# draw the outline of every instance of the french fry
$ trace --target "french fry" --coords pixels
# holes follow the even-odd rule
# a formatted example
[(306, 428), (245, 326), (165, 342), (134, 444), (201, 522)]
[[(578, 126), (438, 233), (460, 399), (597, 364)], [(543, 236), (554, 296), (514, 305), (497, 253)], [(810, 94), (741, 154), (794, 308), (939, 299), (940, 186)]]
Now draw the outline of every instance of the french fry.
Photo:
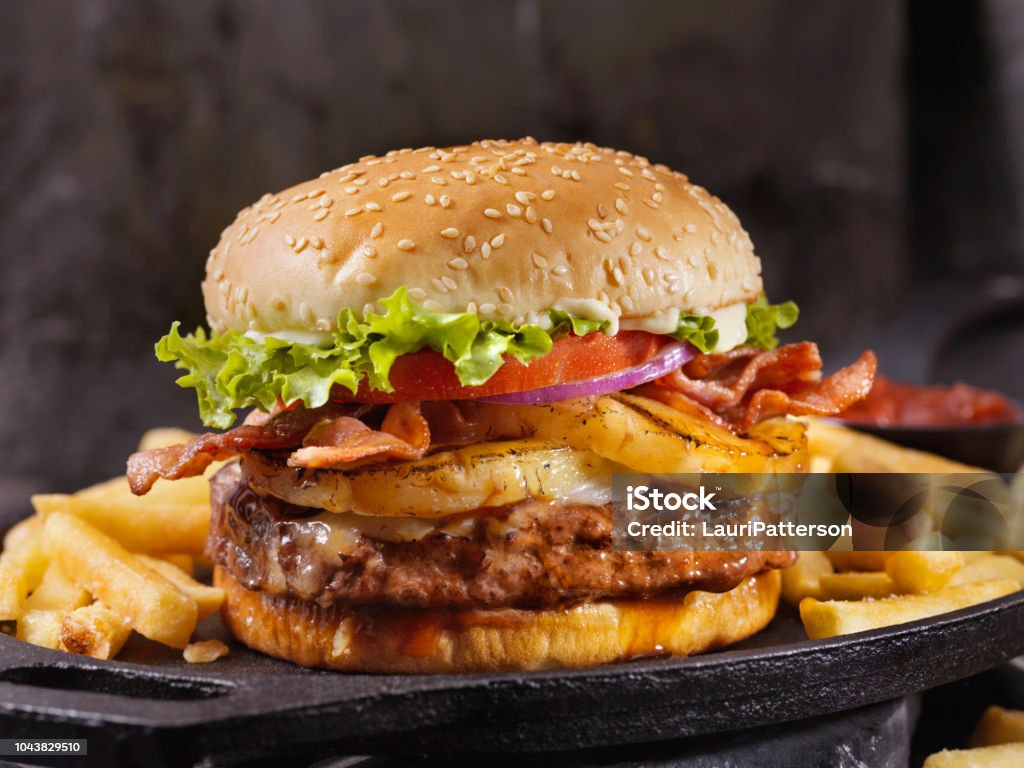
[(949, 587), (933, 593), (921, 595), (909, 595), (866, 601), (820, 601), (808, 597), (800, 603), (800, 614), (809, 639), (820, 639), (859, 632), (918, 620), (963, 608), (997, 598), (1019, 590), (1017, 582), (1009, 580), (992, 580)]
[(131, 627), (123, 617), (99, 601), (90, 605), (79, 608), (65, 615), (61, 622), (59, 632), (61, 646), (69, 652), (101, 659), (111, 659), (120, 651), (131, 633)]
[(191, 663), (210, 663), (228, 654), (229, 648), (222, 642), (218, 640), (207, 640), (188, 644), (183, 652), (183, 656), (186, 662)]
[(67, 576), (59, 564), (51, 562), (46, 571), (40, 584), (25, 601), (24, 607), (25, 611), (54, 611), (62, 613), (66, 613), (87, 605), (91, 602), (88, 592)]
[(968, 744), (972, 748), (992, 746), (1010, 743), (1024, 743), (1024, 711), (1007, 709), (997, 706), (989, 706), (983, 714), (971, 735)]
[(995, 554), (993, 551), (987, 550), (964, 550), (960, 552), (966, 565), (977, 559), (989, 556)]
[(932, 454), (903, 447), (878, 438), (819, 419), (811, 418), (806, 420), (809, 449), (812, 455), (821, 455), (832, 459), (832, 472), (867, 472), (940, 473), (938, 474), (987, 472), (983, 469), (963, 464)]
[(191, 555), (179, 553), (169, 553), (171, 554), (154, 555), (159, 559), (172, 564), (190, 576), (194, 573), (195, 563), (195, 558)]
[(195, 601), (162, 576), (146, 566), (114, 539), (75, 516), (62, 512), (53, 512), (47, 516), (43, 531), (44, 549), (65, 571), (91, 594), (128, 620), (132, 627), (144, 636), (175, 648), (184, 648), (197, 622), (198, 609)]
[(224, 599), (224, 592), (219, 588), (205, 585), (197, 581), (173, 564), (164, 560), (143, 555), (137, 555), (138, 559), (146, 566), (162, 576), (195, 601), (198, 609), (198, 619), (202, 620), (219, 609)]
[(906, 550), (894, 553), (886, 562), (885, 569), (901, 593), (918, 594), (935, 591), (944, 587), (963, 566), (964, 562), (960, 552), (943, 552)]
[(140, 439), (138, 450), (143, 451), (155, 449), (188, 442), (199, 435), (180, 428), (170, 427), (159, 427), (147, 430)]
[(884, 571), (887, 560), (894, 553), (885, 551), (829, 551), (825, 554), (832, 563), (835, 569), (839, 571)]
[(826, 600), (859, 600), (865, 598), (883, 598), (898, 594), (899, 591), (893, 581), (887, 574), (880, 572), (849, 572), (843, 573), (823, 575), (820, 580), (821, 592)]
[(1024, 564), (1012, 557), (990, 553), (986, 553), (982, 556), (971, 559), (954, 575), (949, 584), (954, 585), (993, 579), (1009, 579), (1016, 580), (1024, 589)]
[[(135, 496), (131, 491), (126, 477), (120, 476), (79, 491), (73, 495), (93, 500), (112, 500), (120, 502), (133, 502), (138, 505), (145, 506), (165, 504), (179, 505), (184, 504), (209, 504), (209, 478), (213, 473), (209, 468), (204, 475), (182, 479), (172, 482), (158, 483), (144, 496)], [(223, 465), (223, 461), (216, 464), (217, 469)]]
[(64, 616), (63, 612), (50, 610), (32, 610), (24, 613), (18, 620), (16, 634), (17, 639), (45, 648), (56, 649), (60, 648), (60, 627)]
[(822, 598), (820, 579), (823, 575), (833, 573), (833, 567), (829, 560), (823, 553), (816, 551), (800, 552), (799, 558), (795, 564), (781, 571), (782, 583), (782, 594), (784, 599), (793, 606), (798, 606), (801, 600), (806, 597)]
[(923, 768), (1020, 768), (1024, 763), (1024, 744), (1005, 744), (966, 750), (946, 750), (930, 755), (923, 764)]
[(32, 503), (39, 515), (45, 519), (55, 513), (68, 513), (88, 523), (95, 528), (112, 537), (129, 550), (156, 553), (178, 553), (201, 554), (205, 546), (210, 512), (209, 503), (197, 504), (142, 504), (136, 497), (115, 495), (98, 496), (46, 494), (32, 496)]
[(10, 621), (17, 620), (22, 613), (27, 595), (27, 587), (23, 571), (12, 564), (0, 562), (0, 621)]
[(40, 536), (42, 521), (35, 516), (19, 522), (10, 529), (4, 538), (4, 548), (0, 555), (0, 562), (11, 566), (21, 574), (28, 592), (35, 589), (41, 581), (47, 566), (47, 559), (40, 546)]

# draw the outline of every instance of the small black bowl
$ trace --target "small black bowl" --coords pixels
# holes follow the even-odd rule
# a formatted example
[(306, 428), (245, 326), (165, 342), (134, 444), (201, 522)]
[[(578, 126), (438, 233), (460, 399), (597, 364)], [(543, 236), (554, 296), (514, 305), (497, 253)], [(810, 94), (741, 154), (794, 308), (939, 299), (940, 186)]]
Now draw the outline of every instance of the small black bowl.
[(933, 453), (967, 464), (1002, 473), (1014, 473), (1024, 464), (1024, 421), (942, 426), (879, 426), (874, 424), (837, 419), (842, 425), (903, 446)]

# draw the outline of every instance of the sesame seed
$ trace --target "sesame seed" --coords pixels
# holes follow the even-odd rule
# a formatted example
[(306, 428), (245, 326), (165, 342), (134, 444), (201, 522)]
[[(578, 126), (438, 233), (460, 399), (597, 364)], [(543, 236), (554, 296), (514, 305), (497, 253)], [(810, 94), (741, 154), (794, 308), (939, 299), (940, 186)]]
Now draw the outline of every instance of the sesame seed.
[(350, 195), (358, 193), (359, 191), (358, 187), (352, 186), (348, 186), (343, 189), (345, 193)]
[(541, 225), (545, 232), (549, 234), (553, 231), (553, 226), (549, 218), (543, 218), (541, 221)]
[(308, 244), (308, 239), (305, 237), (300, 237), (294, 245), (294, 249), (296, 253), (300, 253)]
[(471, 235), (467, 235), (463, 242), (463, 248), (466, 253), (472, 253), (475, 249), (476, 245), (476, 241), (475, 237)]
[(654, 202), (659, 203), (663, 202), (663, 194), (660, 192), (655, 192), (651, 197)]
[(355, 279), (356, 283), (361, 286), (369, 286), (373, 284), (377, 281), (377, 278), (373, 275), (369, 273), (360, 273)]
[(315, 221), (322, 221), (328, 215), (329, 211), (326, 209), (320, 209), (313, 217)]
[(402, 171), (398, 176), (403, 179), (410, 180), (416, 178), (415, 174), (409, 171)]
[(442, 177), (436, 176), (431, 177), (431, 182), (437, 185), (443, 186), (447, 185), (447, 181)]
[(481, 247), (481, 253), (483, 258), (487, 260), (490, 256), (492, 251), (492, 247), (489, 242), (484, 242)]
[(613, 187), (621, 191), (627, 191), (631, 188), (627, 183), (623, 182), (616, 182)]
[(624, 284), (624, 273), (620, 268), (616, 267), (612, 270), (611, 279), (613, 283), (620, 286)]
[(504, 184), (508, 184), (507, 177), (499, 173), (494, 175), (494, 180), (499, 183)]
[(568, 268), (564, 265), (559, 265), (552, 270), (552, 274), (559, 276), (563, 276), (568, 273)]
[(416, 301), (422, 302), (426, 298), (426, 294), (424, 290), (420, 288), (413, 288), (408, 291), (409, 297)]
[(440, 170), (440, 166), (436, 165), (432, 165), (427, 167), (422, 170), (423, 173), (435, 173)]
[(324, 243), (322, 239), (318, 237), (314, 237), (310, 239), (310, 244), (314, 249), (320, 250), (324, 248)]
[(606, 218), (607, 214), (607, 207), (603, 204), (598, 204), (597, 208), (598, 216), (601, 220), (602, 219)]
[(623, 166), (619, 166), (617, 169), (619, 172), (628, 177), (634, 177), (633, 172)]
[(621, 198), (616, 198), (615, 205), (616, 211), (622, 215), (628, 215), (628, 206), (625, 201)]
[(469, 264), (468, 264), (467, 260), (461, 257), (457, 257), (448, 261), (447, 263), (450, 268), (461, 271), (468, 269)]
[(496, 305), (492, 303), (484, 303), (479, 306), (479, 310), (480, 314), (484, 315), (488, 315), (493, 314), (496, 310)]
[(376, 248), (370, 245), (366, 244), (361, 247), (361, 253), (368, 258), (374, 258), (377, 253)]
[(368, 181), (364, 178), (359, 178), (354, 181), (353, 182), (354, 185), (359, 186), (364, 186), (367, 182)]
[(496, 209), (492, 208), (488, 208), (483, 211), (484, 215), (489, 218), (496, 219), (502, 216), (501, 212)]
[(545, 189), (541, 194), (541, 198), (546, 201), (552, 200), (555, 196), (555, 191), (552, 189)]
[(439, 201), (441, 207), (447, 209), (451, 204), (451, 200), (450, 195), (444, 194), (440, 196)]
[(589, 228), (594, 231), (599, 231), (603, 230), (603, 224), (596, 219), (592, 218), (587, 220), (587, 223)]
[(293, 236), (289, 234), (285, 234), (284, 239), (287, 245), (291, 247), (295, 245), (296, 240)]
[(512, 167), (509, 172), (519, 176), (525, 176), (526, 172), (522, 168), (518, 167)]
[(359, 214), (364, 210), (360, 207), (355, 207), (357, 208), (352, 208), (345, 211), (345, 217), (351, 217)]
[(370, 236), (373, 240), (379, 238), (383, 231), (383, 226), (382, 222), (376, 222), (371, 230)]
[(537, 268), (545, 268), (549, 265), (547, 261), (540, 253), (532, 253), (532, 260), (534, 264)]
[(412, 196), (410, 191), (404, 191), (398, 192), (392, 195), (391, 200), (394, 202), (400, 202), (405, 200)]
[(458, 237), (460, 233), (458, 229), (453, 227), (450, 227), (445, 229), (440, 232), (441, 236), (448, 239), (453, 239)]
[(402, 239), (397, 242), (396, 247), (401, 250), (406, 251), (412, 251), (415, 247), (415, 243), (411, 239)]
[(637, 237), (646, 242), (650, 242), (652, 238), (648, 230), (642, 227), (638, 227), (636, 231)]
[(595, 231), (594, 236), (599, 240), (605, 243), (611, 243), (612, 237), (606, 231), (600, 230), (602, 231)]
[(438, 301), (431, 299), (427, 299), (422, 302), (422, 306), (426, 309), (437, 312), (442, 310), (442, 305)]
[(533, 224), (537, 222), (537, 214), (532, 206), (527, 206), (524, 212), (524, 218), (528, 223)]
[(382, 208), (380, 204), (374, 201), (369, 201), (364, 206), (365, 210), (374, 212), (378, 212), (382, 210)]
[(511, 203), (506, 205), (506, 210), (510, 216), (515, 217), (519, 217), (522, 213), (522, 209), (519, 205), (511, 204)]
[(537, 197), (534, 193), (521, 190), (515, 193), (515, 199), (520, 203), (525, 206), (530, 205), (528, 204)]
[(432, 278), (431, 283), (436, 290), (441, 293), (447, 293), (447, 288), (443, 282), (438, 278)]
[(432, 206), (432, 205), (436, 204), (436, 198), (431, 194), (427, 194), (424, 199), (424, 202), (428, 205)]
[(505, 233), (500, 233), (493, 237), (490, 241), (491, 246), (495, 249), (499, 248), (504, 244), (505, 240)]
[(446, 287), (450, 290), (455, 290), (458, 286), (455, 280), (450, 277), (446, 275), (441, 277), (441, 280)]
[(655, 254), (657, 258), (669, 262), (670, 258), (667, 252), (664, 248), (659, 246), (654, 249)]
[(692, 234), (697, 232), (698, 228), (693, 224), (686, 224), (683, 228), (686, 232)]
[(503, 302), (508, 303), (512, 302), (513, 296), (513, 292), (508, 288), (504, 286), (498, 288), (498, 293), (499, 297)]

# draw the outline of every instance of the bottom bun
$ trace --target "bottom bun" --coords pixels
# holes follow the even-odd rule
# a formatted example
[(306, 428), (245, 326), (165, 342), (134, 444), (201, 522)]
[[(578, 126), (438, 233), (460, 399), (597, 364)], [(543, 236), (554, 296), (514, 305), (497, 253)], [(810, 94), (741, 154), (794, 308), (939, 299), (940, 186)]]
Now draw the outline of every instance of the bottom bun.
[(780, 573), (771, 570), (747, 579), (726, 593), (691, 592), (681, 596), (639, 600), (610, 600), (551, 610), (485, 610), (450, 612), (423, 610), (348, 609), (246, 590), (222, 567), (215, 568), (214, 583), (226, 592), (221, 615), (234, 637), (251, 648), (303, 666), (347, 671), (385, 673), (439, 673), (580, 667), (657, 654), (685, 656), (737, 642), (763, 629), (775, 615), (780, 591)]

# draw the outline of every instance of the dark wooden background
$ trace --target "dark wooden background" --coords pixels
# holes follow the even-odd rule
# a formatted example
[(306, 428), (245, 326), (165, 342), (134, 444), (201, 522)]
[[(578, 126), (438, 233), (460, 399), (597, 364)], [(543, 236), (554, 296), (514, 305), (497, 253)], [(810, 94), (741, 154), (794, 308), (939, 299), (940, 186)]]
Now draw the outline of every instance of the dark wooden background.
[(753, 235), (772, 297), (798, 299), (804, 311), (799, 334), (818, 339), (835, 366), (869, 343), (881, 349), (886, 368), (912, 378), (967, 376), (1023, 395), (1019, 302), (996, 326), (964, 331), (983, 340), (969, 347), (939, 332), (978, 302), (992, 284), (1012, 301), (1022, 273), (1024, 11), (1012, 2), (815, 0), (517, 0), (513, 2), (366, 0), (281, 3), (268, 0), (110, 0), (43, 2), (0, 4), (0, 483), (8, 498), (39, 488), (63, 489), (118, 473), (142, 428), (163, 423), (197, 426), (192, 395), (173, 386), (174, 372), (152, 359), (152, 344), (176, 318), (195, 325), (203, 316), (198, 287), (206, 254), (237, 209), (257, 198), (361, 155), (404, 145), (445, 144), (493, 136), (578, 139), (629, 149), (684, 170), (733, 205)]

